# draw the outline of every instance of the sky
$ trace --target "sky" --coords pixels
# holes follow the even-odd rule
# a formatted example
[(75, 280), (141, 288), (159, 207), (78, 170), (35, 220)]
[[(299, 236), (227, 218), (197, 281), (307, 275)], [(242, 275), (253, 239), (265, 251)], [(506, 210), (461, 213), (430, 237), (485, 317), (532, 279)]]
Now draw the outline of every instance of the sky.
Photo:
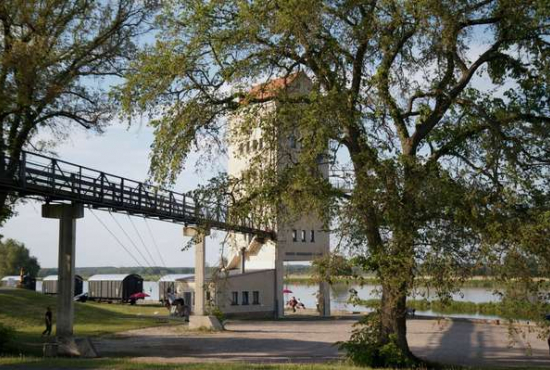
[[(128, 215), (114, 214), (94, 209), (95, 215), (105, 224), (106, 228), (94, 217), (90, 210), (85, 209), (85, 216), (77, 221), (76, 248), (76, 267), (112, 266), (136, 266), (136, 262), (118, 243), (108, 230), (115, 234), (117, 238), (143, 266), (163, 266), (156, 248), (162, 253), (162, 259), (168, 267), (183, 267), (194, 266), (194, 250), (180, 251), (189, 239), (183, 236), (182, 225), (133, 216), (131, 222)], [(115, 122), (100, 135), (79, 129), (74, 131), (65, 142), (59, 143), (54, 150), (59, 158), (70, 162), (139, 181), (147, 179), (149, 163), (150, 146), (153, 140), (153, 130), (146, 125), (135, 124), (129, 127), (127, 123)], [(41, 213), (42, 202), (30, 200), (23, 204), (19, 204), (16, 208), (17, 215), (8, 220), (0, 232), (6, 238), (13, 238), (23, 243), (38, 260), (42, 267), (57, 267), (59, 220), (42, 218)], [(174, 190), (180, 192), (192, 190), (200, 183), (204, 183), (215, 174), (212, 165), (198, 173), (194, 165), (198, 157), (194, 153), (190, 158), (189, 164), (180, 176)], [(214, 230), (206, 242), (206, 262), (213, 266), (220, 258), (220, 244), (225, 234)], [(227, 157), (220, 157), (217, 165), (221, 168), (226, 168)], [(135, 249), (135, 244), (148, 261), (145, 261)], [(144, 241), (149, 253), (143, 247), (140, 238)], [(129, 235), (133, 242), (129, 241), (125, 233)], [(133, 225), (137, 228), (139, 235), (135, 232)], [(114, 219), (122, 226), (123, 232)], [(156, 245), (151, 239), (153, 235)]]
[[(157, 246), (167, 267), (185, 267), (194, 266), (193, 249), (180, 251), (189, 239), (183, 236), (182, 226), (165, 221), (149, 220), (134, 216), (130, 219), (128, 215), (114, 214), (97, 210), (93, 211), (107, 228), (107, 230), (86, 208), (84, 218), (77, 220), (76, 251), (76, 267), (112, 266), (120, 267), (136, 266), (133, 256), (144, 266), (163, 266), (156, 249)], [(139, 122), (129, 126), (125, 122), (114, 121), (101, 136), (81, 129), (71, 132), (66, 140), (58, 144), (54, 150), (60, 159), (116, 175), (139, 181), (146, 180), (148, 174), (150, 147), (153, 141), (153, 130), (143, 122)], [(30, 200), (16, 206), (17, 215), (8, 220), (0, 232), (6, 238), (13, 238), (23, 243), (38, 260), (42, 267), (57, 267), (58, 220), (41, 218), (41, 202)], [(197, 153), (191, 153), (185, 170), (181, 173), (173, 190), (180, 192), (189, 191), (204, 183), (214, 175), (214, 168), (223, 169), (227, 168), (227, 157), (221, 157), (209, 166), (195, 166), (198, 158)], [(225, 235), (223, 232), (213, 231), (206, 241), (206, 260), (209, 265), (215, 265), (220, 259), (221, 243)], [(467, 56), (472, 60), (486, 49), (482, 30), (478, 30), (476, 41), (471, 44)], [(484, 73), (474, 78), (473, 85), (479, 88), (486, 85), (491, 86)], [(145, 261), (135, 249), (134, 243), (149, 262)], [(132, 256), (120, 246), (116, 238), (131, 252)], [(141, 239), (145, 242), (148, 251), (144, 250)], [(149, 234), (146, 222), (153, 234)], [(128, 240), (126, 232), (133, 241)], [(156, 244), (151, 240), (151, 236), (155, 239)], [(118, 224), (122, 225), (123, 231), (119, 228)]]

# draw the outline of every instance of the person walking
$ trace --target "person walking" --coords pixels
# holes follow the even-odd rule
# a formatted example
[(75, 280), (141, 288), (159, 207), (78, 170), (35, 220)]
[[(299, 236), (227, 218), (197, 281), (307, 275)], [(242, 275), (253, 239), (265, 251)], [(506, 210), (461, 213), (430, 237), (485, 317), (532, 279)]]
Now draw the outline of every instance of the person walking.
[(51, 335), (52, 325), (52, 312), (50, 307), (48, 305), (45, 315), (45, 321), (46, 329), (43, 331), (42, 336), (46, 335), (50, 336)]

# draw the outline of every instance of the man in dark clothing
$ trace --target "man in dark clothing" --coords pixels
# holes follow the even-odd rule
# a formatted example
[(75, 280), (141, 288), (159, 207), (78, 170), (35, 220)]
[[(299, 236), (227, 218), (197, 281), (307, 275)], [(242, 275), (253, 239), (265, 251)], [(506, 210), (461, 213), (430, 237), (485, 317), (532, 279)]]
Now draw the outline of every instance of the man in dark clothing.
[(52, 312), (50, 307), (48, 305), (45, 315), (45, 322), (46, 328), (43, 332), (42, 334), (43, 336), (47, 334), (48, 336), (51, 335), (52, 325)]

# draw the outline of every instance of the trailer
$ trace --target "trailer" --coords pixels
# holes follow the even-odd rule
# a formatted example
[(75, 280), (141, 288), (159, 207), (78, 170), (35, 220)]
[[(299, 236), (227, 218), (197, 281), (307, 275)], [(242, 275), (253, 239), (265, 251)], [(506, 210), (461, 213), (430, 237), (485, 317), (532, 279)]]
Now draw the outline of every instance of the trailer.
[(143, 290), (143, 278), (137, 274), (101, 274), (91, 276), (88, 280), (88, 298), (92, 300), (103, 301), (114, 301), (127, 302), (130, 300), (130, 296), (136, 293), (141, 293)]
[(165, 275), (160, 278), (158, 282), (159, 288), (159, 301), (164, 303), (167, 299), (167, 295), (168, 291), (169, 291), (177, 295), (179, 294), (178, 289), (177, 283), (176, 283), (179, 279), (183, 279), (188, 278), (193, 276), (193, 274), (168, 274), (170, 275)]
[[(58, 293), (58, 275), (50, 275), (43, 278), (42, 283), (42, 293), (46, 294), (50, 294), (54, 295)], [(82, 294), (83, 290), (83, 283), (84, 281), (81, 275), (75, 275), (74, 290), (74, 296)]]
[(11, 276), (4, 276), (0, 281), (0, 285), (4, 287), (17, 287), (17, 286), (20, 281), (20, 276), (18, 275), (15, 275)]

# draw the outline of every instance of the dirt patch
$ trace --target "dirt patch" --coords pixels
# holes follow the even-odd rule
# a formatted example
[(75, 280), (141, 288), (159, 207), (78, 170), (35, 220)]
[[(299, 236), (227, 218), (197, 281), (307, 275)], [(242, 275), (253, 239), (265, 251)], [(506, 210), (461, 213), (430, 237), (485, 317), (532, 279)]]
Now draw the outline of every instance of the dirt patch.
[[(173, 363), (233, 361), (260, 362), (324, 362), (338, 359), (342, 356), (335, 343), (349, 338), (355, 319), (337, 320), (232, 321), (226, 325), (227, 330), (219, 333), (188, 331), (186, 325), (142, 329), (129, 331), (116, 336), (96, 339), (93, 343), (101, 356), (119, 357), (124, 355), (134, 357), (135, 361)], [(509, 337), (507, 326), (482, 323), (442, 320), (409, 320), (408, 325), (408, 337), (412, 351), (419, 356), (434, 361), (458, 365), (525, 366), (539, 366), (550, 367), (550, 357), (546, 343), (537, 337), (536, 333), (520, 333)]]

